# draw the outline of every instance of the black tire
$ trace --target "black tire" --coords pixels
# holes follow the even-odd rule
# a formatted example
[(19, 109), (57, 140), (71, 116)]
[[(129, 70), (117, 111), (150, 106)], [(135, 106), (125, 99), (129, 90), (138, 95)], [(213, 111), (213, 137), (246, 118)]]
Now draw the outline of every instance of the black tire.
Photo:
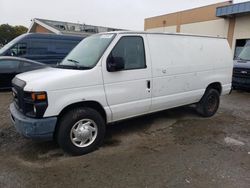
[[(95, 110), (91, 108), (85, 107), (80, 107), (82, 108), (77, 108), (70, 111), (65, 114), (64, 115), (61, 119), (59, 123), (59, 126), (57, 130), (56, 138), (59, 145), (64, 151), (72, 155), (81, 155), (86, 154), (95, 150), (101, 145), (104, 139), (105, 133), (105, 123), (102, 116)], [(74, 144), (72, 138), (73, 140), (74, 133), (72, 133), (73, 129), (73, 127), (77, 126), (78, 127), (77, 123), (82, 120), (85, 119), (91, 120), (97, 129), (97, 133), (93, 133), (96, 135), (91, 144), (85, 147), (79, 147)], [(92, 136), (93, 132), (91, 132)], [(89, 129), (85, 129), (88, 130), (89, 132)]]
[(201, 100), (199, 102), (196, 107), (197, 113), (204, 117), (210, 117), (214, 115), (217, 111), (220, 103), (220, 95), (218, 91), (214, 89), (210, 88), (212, 89), (207, 89)]

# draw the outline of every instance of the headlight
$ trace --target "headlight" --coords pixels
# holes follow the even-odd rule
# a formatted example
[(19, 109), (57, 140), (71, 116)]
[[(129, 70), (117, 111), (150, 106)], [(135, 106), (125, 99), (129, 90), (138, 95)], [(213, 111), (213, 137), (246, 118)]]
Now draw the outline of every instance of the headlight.
[(42, 118), (48, 106), (47, 93), (45, 92), (26, 92), (25, 97), (25, 111), (24, 111), (27, 116), (32, 117), (38, 118)]

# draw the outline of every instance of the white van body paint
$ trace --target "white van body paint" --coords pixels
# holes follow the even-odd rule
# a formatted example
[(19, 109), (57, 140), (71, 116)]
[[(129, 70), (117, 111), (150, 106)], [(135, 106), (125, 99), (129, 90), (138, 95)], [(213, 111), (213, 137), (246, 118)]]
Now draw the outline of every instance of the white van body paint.
[[(231, 89), (231, 84), (233, 63), (231, 50), (226, 39), (178, 34), (167, 34), (139, 32), (112, 32), (117, 35), (104, 53), (95, 67), (89, 70), (74, 70), (53, 68), (49, 68), (25, 73), (16, 77), (26, 82), (25, 91), (46, 91), (48, 98), (48, 106), (43, 117), (51, 117), (58, 116), (63, 109), (72, 104), (87, 101), (94, 101), (99, 103), (105, 111), (107, 116), (107, 123), (118, 121), (124, 119), (179, 106), (195, 103), (200, 100), (209, 84), (217, 82), (221, 84), (222, 88), (222, 94), (228, 94)], [(145, 50), (147, 68), (113, 72), (108, 72), (106, 66), (106, 61), (108, 56), (119, 40), (124, 36), (139, 36), (143, 38)], [(146, 87), (149, 80), (150, 84), (150, 89)]]

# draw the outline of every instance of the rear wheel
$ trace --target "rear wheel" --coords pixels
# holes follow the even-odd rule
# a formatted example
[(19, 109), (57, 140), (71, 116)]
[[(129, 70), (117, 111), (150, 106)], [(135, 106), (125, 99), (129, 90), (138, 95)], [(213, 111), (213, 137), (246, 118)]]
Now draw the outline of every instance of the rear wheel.
[(220, 103), (220, 95), (218, 91), (214, 89), (207, 89), (207, 90), (204, 95), (200, 101), (197, 105), (196, 109), (199, 114), (204, 117), (210, 117), (214, 115), (217, 111)]
[(93, 151), (99, 147), (103, 141), (105, 134), (105, 123), (101, 115), (95, 110), (91, 108), (83, 107), (85, 108), (80, 108), (74, 109), (65, 114), (60, 121), (59, 126), (57, 133), (57, 141), (63, 150), (73, 155), (82, 155)]

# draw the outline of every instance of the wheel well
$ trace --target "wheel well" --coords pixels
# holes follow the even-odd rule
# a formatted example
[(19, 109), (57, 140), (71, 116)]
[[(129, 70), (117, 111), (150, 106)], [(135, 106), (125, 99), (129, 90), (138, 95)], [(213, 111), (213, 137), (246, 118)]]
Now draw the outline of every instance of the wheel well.
[(56, 127), (54, 133), (54, 138), (56, 138), (56, 135), (59, 127), (59, 123), (62, 116), (69, 111), (75, 108), (82, 107), (87, 107), (92, 108), (99, 112), (103, 118), (106, 124), (107, 120), (107, 118), (106, 113), (104, 109), (101, 104), (95, 101), (85, 101), (83, 102), (75, 103), (68, 106), (63, 109), (60, 113), (58, 117), (58, 119)]
[(101, 104), (95, 101), (85, 101), (83, 102), (75, 103), (70, 105), (66, 107), (61, 111), (59, 115), (59, 119), (66, 113), (71, 110), (75, 108), (82, 107), (88, 107), (94, 109), (99, 112), (105, 121), (106, 122), (107, 120), (106, 113), (104, 109)]
[(221, 96), (222, 91), (222, 87), (220, 83), (218, 82), (216, 82), (214, 83), (209, 84), (207, 88), (206, 87), (206, 91), (209, 89), (214, 89), (218, 91)]

